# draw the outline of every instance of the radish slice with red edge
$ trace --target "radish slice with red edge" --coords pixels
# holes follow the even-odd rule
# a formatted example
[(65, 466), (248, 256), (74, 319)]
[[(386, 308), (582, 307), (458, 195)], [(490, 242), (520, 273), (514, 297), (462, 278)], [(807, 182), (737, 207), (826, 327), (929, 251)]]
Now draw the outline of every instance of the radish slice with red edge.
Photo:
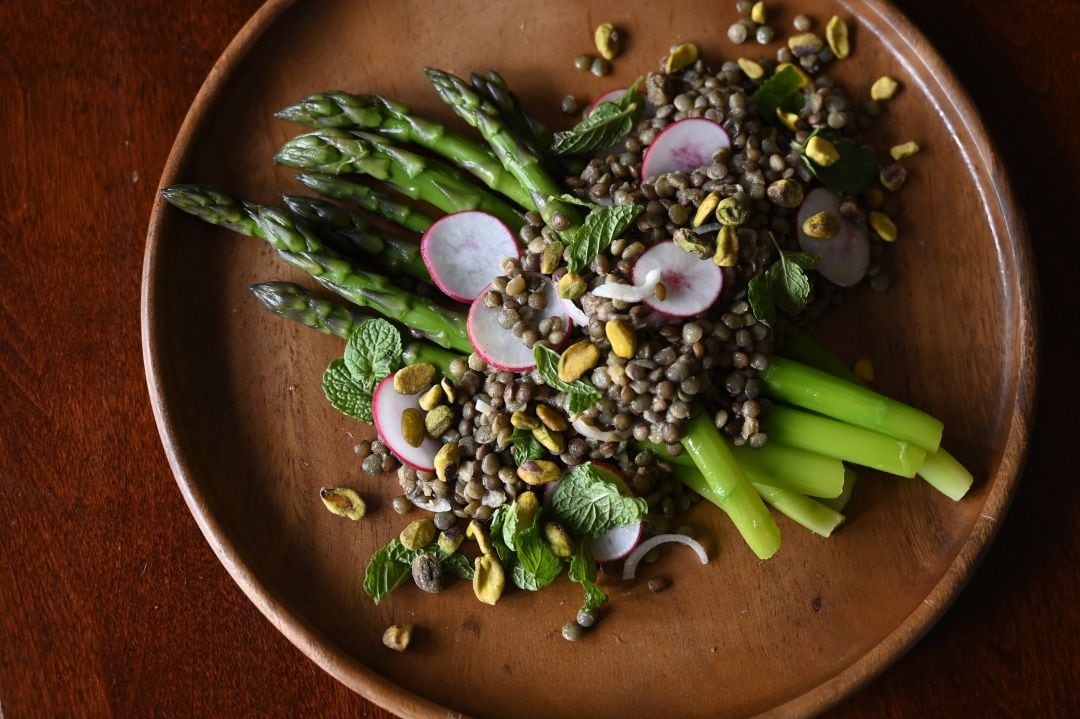
[(641, 543), (634, 549), (625, 562), (622, 576), (622, 580), (633, 580), (636, 576), (636, 569), (642, 558), (651, 550), (664, 543), (681, 543), (691, 547), (695, 552), (703, 565), (708, 563), (708, 556), (703, 546), (694, 539), (680, 534), (661, 534), (653, 537)]
[(689, 172), (695, 169), (712, 163), (713, 154), (720, 148), (730, 148), (731, 142), (729, 135), (720, 124), (705, 118), (687, 118), (671, 124), (658, 135), (646, 151), (642, 163), (642, 177), (647, 179), (666, 173), (677, 171)]
[(704, 260), (679, 248), (670, 240), (655, 245), (640, 256), (633, 269), (633, 282), (641, 285), (650, 271), (657, 269), (661, 271), (660, 281), (664, 284), (666, 294), (663, 300), (656, 299), (655, 294), (644, 299), (644, 303), (663, 314), (678, 317), (694, 316), (703, 312), (714, 304), (721, 293), (724, 281), (722, 270), (710, 260)]
[(420, 244), (423, 260), (434, 282), (445, 295), (462, 302), (473, 302), (493, 279), (501, 273), (501, 262), (508, 257), (521, 257), (515, 237), (502, 221), (490, 214), (478, 211), (464, 211), (448, 215), (435, 222), (424, 234)]
[(414, 408), (421, 410), (418, 401), (420, 394), (410, 395), (401, 395), (393, 387), (393, 373), (382, 380), (373, 393), (372, 410), (374, 424), (380, 438), (394, 454), (404, 463), (420, 471), (434, 471), (434, 458), (441, 444), (427, 436), (418, 448), (406, 442), (401, 430), (401, 419), (405, 409)]
[(624, 95), (628, 91), (624, 88), (618, 88), (608, 91), (600, 96), (588, 107), (586, 115), (590, 115), (602, 102), (614, 102)]
[[(502, 309), (485, 307), (483, 297), (487, 290), (486, 286), (473, 302), (468, 313), (467, 328), (470, 339), (478, 355), (487, 363), (498, 370), (516, 372), (530, 371), (536, 367), (533, 350), (525, 346), (520, 339), (514, 336), (509, 329), (505, 329), (498, 324), (498, 316)], [(556, 316), (561, 318), (567, 337), (572, 324), (554, 285), (549, 279), (537, 273), (524, 273), (528, 276), (540, 276), (543, 280), (546, 306), (539, 314), (539, 319)]]
[[(815, 268), (823, 277), (840, 286), (852, 286), (862, 280), (868, 269), (870, 257), (869, 241), (865, 231), (843, 217), (839, 211), (840, 199), (837, 194), (820, 186), (809, 192), (797, 213), (797, 235), (800, 248), (805, 252), (820, 256)], [(831, 238), (813, 238), (803, 233), (802, 226), (806, 219), (822, 211), (833, 213), (841, 219), (841, 228), (837, 235)]]
[(590, 553), (597, 562), (609, 562), (619, 560), (631, 554), (640, 541), (643, 531), (643, 525), (640, 521), (636, 523), (616, 527), (598, 537), (587, 540), (586, 545)]

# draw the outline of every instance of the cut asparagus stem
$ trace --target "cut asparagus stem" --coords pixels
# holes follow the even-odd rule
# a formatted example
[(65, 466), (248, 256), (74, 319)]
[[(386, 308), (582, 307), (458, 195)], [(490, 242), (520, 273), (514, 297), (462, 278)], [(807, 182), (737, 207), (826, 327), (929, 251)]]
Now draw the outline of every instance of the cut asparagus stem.
[(369, 226), (358, 214), (347, 208), (311, 197), (292, 195), (283, 195), (283, 201), (295, 215), (326, 236), (338, 237), (347, 247), (353, 247), (374, 258), (382, 268), (396, 273), (401, 272), (430, 283), (431, 278), (420, 252), (419, 244), (384, 234)]
[(423, 233), (434, 223), (435, 219), (412, 207), (374, 189), (340, 176), (322, 173), (301, 173), (294, 176), (297, 180), (310, 189), (326, 197), (340, 201), (382, 217), (408, 230)]
[(774, 406), (768, 415), (767, 424), (770, 440), (810, 451), (815, 451), (827, 456), (904, 477), (913, 477), (925, 459), (926, 452), (913, 444), (869, 430), (825, 417), (780, 406)]
[(857, 475), (852, 468), (845, 466), (844, 485), (843, 489), (840, 495), (834, 498), (826, 498), (818, 500), (823, 504), (838, 512), (843, 512), (851, 499), (857, 479)]
[(918, 471), (918, 475), (936, 489), (955, 501), (959, 501), (967, 493), (973, 482), (973, 476), (968, 470), (941, 447), (936, 452), (928, 455)]
[(827, 373), (781, 357), (774, 357), (761, 377), (767, 392), (772, 397), (844, 422), (908, 442), (933, 453), (940, 446), (943, 424), (925, 413), (868, 389), (845, 381)]
[[(746, 471), (752, 470), (776, 478), (776, 486), (790, 491), (817, 497), (836, 497), (841, 493), (844, 481), (844, 466), (840, 460), (817, 453), (780, 444), (772, 440), (762, 448), (736, 447), (728, 439), (728, 444), (738, 464)], [(661, 459), (680, 466), (695, 466), (691, 457), (685, 452), (677, 457), (671, 457), (663, 445), (645, 442), (638, 445), (652, 450)]]
[(701, 474), (704, 482), (715, 494), (717, 504), (730, 518), (753, 552), (761, 559), (766, 559), (774, 555), (780, 547), (780, 534), (775, 522), (758, 494), (749, 483), (725, 442), (708, 417), (702, 415), (692, 421), (682, 443)]
[(403, 365), (409, 365), (419, 363), (429, 363), (437, 367), (443, 376), (450, 377), (450, 363), (457, 359), (466, 359), (466, 357), (423, 341), (412, 341), (405, 346), (402, 357)]
[(410, 198), (425, 201), (448, 213), (470, 210), (482, 210), (497, 216), (516, 232), (525, 222), (513, 207), (491, 192), (472, 183), (454, 168), (395, 146), (379, 135), (330, 128), (318, 130), (300, 135), (288, 141), (275, 156), (275, 162), (292, 167), (329, 174), (360, 173), (387, 182)]
[(402, 323), (413, 331), (442, 346), (464, 352), (472, 350), (466, 331), (466, 320), (463, 314), (436, 305), (429, 299), (405, 291), (394, 285), (384, 276), (360, 270), (324, 246), (309, 228), (278, 208), (248, 205), (247, 209), (256, 220), (266, 239), (286, 262), (311, 274), (320, 284), (359, 306), (373, 309), (389, 319)]
[(531, 197), (485, 145), (450, 130), (442, 124), (413, 115), (408, 107), (377, 95), (355, 95), (341, 91), (332, 91), (313, 95), (277, 113), (277, 117), (318, 128), (365, 129), (377, 133), (398, 143), (412, 143), (426, 148), (442, 156), (481, 180), (486, 185), (521, 206), (531, 210), (536, 209)]
[(537, 209), (547, 224), (552, 225), (554, 213), (561, 212), (572, 225), (580, 224), (581, 218), (577, 207), (553, 198), (562, 194), (563, 190), (550, 176), (538, 157), (508, 129), (494, 106), (479, 96), (475, 90), (460, 78), (439, 70), (427, 68), (425, 72), (439, 96), (465, 121), (479, 130), (505, 168), (512, 173), (533, 198)]
[(352, 329), (367, 318), (343, 305), (317, 296), (301, 286), (290, 282), (276, 281), (251, 285), (249, 288), (259, 301), (271, 312), (281, 317), (295, 321), (325, 334), (334, 335), (342, 339), (347, 339)]
[(781, 356), (827, 373), (844, 380), (864, 387), (868, 384), (861, 379), (842, 361), (804, 333), (798, 332), (791, 332), (785, 336), (782, 344), (777, 352)]

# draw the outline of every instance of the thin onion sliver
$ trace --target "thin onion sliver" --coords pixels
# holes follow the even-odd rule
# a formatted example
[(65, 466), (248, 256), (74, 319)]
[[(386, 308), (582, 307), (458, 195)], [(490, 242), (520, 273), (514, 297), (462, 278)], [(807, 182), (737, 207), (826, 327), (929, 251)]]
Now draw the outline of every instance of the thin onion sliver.
[(707, 564), (708, 556), (703, 546), (692, 538), (679, 534), (661, 534), (653, 537), (639, 544), (627, 558), (624, 565), (622, 580), (631, 580), (635, 578), (638, 564), (645, 555), (654, 548), (662, 544), (672, 542), (685, 544), (695, 551), (702, 564)]

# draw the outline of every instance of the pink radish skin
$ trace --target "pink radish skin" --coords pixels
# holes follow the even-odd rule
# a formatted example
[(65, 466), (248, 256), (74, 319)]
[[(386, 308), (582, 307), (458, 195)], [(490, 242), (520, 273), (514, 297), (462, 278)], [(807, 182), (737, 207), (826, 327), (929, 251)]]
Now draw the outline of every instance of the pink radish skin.
[[(830, 190), (820, 187), (808, 193), (797, 213), (797, 238), (802, 251), (820, 256), (815, 269), (827, 279), (840, 286), (852, 286), (862, 280), (868, 269), (870, 257), (869, 243), (866, 233), (839, 214), (840, 198)], [(801, 229), (806, 219), (822, 211), (829, 211), (841, 219), (841, 231), (834, 237), (825, 239), (808, 237)]]
[(420, 409), (418, 401), (420, 395), (400, 395), (393, 388), (393, 373), (382, 380), (373, 393), (372, 407), (374, 423), (380, 438), (394, 454), (404, 463), (420, 471), (434, 471), (433, 460), (441, 444), (427, 436), (419, 447), (413, 447), (405, 441), (401, 431), (401, 416), (407, 408)]
[(631, 553), (641, 540), (644, 525), (640, 522), (613, 528), (603, 535), (587, 541), (588, 549), (597, 562), (610, 562), (623, 559)]
[[(502, 328), (497, 321), (501, 308), (489, 308), (484, 305), (483, 297), (487, 289), (486, 286), (473, 302), (468, 313), (467, 328), (470, 339), (478, 355), (487, 363), (498, 370), (516, 372), (530, 371), (536, 367), (533, 350), (527, 347), (507, 329)], [(553, 283), (545, 277), (544, 284), (545, 296), (547, 300), (545, 309), (540, 312), (540, 319), (557, 316), (561, 318), (568, 337), (572, 323)], [(525, 273), (529, 277), (535, 273)]]
[(713, 154), (720, 148), (730, 148), (731, 142), (728, 134), (720, 124), (705, 118), (686, 118), (670, 125), (659, 134), (648, 148), (644, 156), (642, 166), (642, 177), (647, 179), (666, 173), (677, 171), (689, 172), (697, 168), (711, 163)]
[(679, 248), (671, 240), (653, 246), (640, 256), (633, 269), (633, 280), (635, 284), (641, 282), (649, 271), (657, 268), (661, 269), (660, 282), (664, 284), (666, 291), (665, 300), (658, 300), (654, 296), (646, 298), (644, 302), (659, 313), (676, 317), (685, 317), (700, 314), (713, 305), (722, 292), (724, 280), (722, 270), (710, 260), (703, 260)]
[(587, 109), (587, 115), (591, 114), (602, 102), (614, 102), (628, 91), (624, 88), (618, 88), (609, 91), (597, 98)]
[(502, 221), (490, 214), (478, 211), (465, 211), (448, 215), (435, 222), (424, 234), (420, 245), (422, 257), (433, 280), (442, 292), (453, 299), (468, 303), (476, 299), (492, 279), (501, 273), (501, 261), (508, 257), (521, 257), (515, 237)]

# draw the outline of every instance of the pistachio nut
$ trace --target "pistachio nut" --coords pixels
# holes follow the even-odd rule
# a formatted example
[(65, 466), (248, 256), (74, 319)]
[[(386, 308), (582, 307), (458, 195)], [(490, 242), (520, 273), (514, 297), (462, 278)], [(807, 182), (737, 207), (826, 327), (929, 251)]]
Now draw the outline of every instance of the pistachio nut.
[(562, 453), (565, 449), (565, 441), (563, 436), (560, 432), (556, 432), (543, 425), (540, 425), (532, 430), (533, 435), (539, 443), (545, 447), (551, 453), (557, 455)]
[(466, 535), (459, 527), (455, 526), (450, 529), (440, 532), (437, 542), (438, 548), (447, 556), (454, 554), (464, 541)]
[(825, 32), (828, 45), (834, 56), (838, 59), (842, 59), (847, 58), (850, 54), (850, 44), (848, 27), (845, 21), (838, 16), (833, 16), (827, 23)]
[(602, 23), (596, 29), (594, 33), (594, 40), (597, 51), (606, 60), (613, 60), (618, 54), (621, 48), (621, 36), (618, 30), (610, 23)]
[(667, 294), (667, 290), (666, 285), (662, 282), (658, 281), (654, 287), (654, 296), (658, 301), (662, 301), (666, 299)]
[(530, 431), (541, 425), (537, 418), (533, 417), (525, 412), (519, 410), (512, 413), (510, 420), (512, 426), (518, 429)]
[(545, 484), (558, 479), (561, 473), (558, 466), (553, 462), (546, 460), (529, 460), (517, 468), (517, 476), (527, 484), (536, 486)]
[(810, 32), (805, 32), (791, 36), (788, 41), (789, 48), (796, 57), (801, 58), (817, 54), (823, 48), (824, 44), (820, 37)]
[(424, 423), (428, 435), (434, 438), (440, 437), (450, 429), (454, 421), (454, 412), (449, 406), (443, 405), (439, 405), (429, 412), (424, 417)]
[(600, 358), (600, 351), (593, 343), (587, 340), (583, 340), (573, 344), (564, 351), (560, 358), (558, 365), (558, 378), (564, 382), (572, 382), (578, 379), (586, 372), (593, 369), (597, 364)]
[(393, 375), (393, 388), (399, 395), (415, 395), (431, 384), (435, 377), (436, 369), (431, 363), (417, 363), (402, 368)]
[(449, 443), (443, 445), (437, 452), (433, 460), (434, 467), (436, 475), (439, 481), (447, 482), (447, 471), (457, 465), (460, 460), (461, 453), (459, 447), (455, 444)]
[(737, 64), (746, 76), (752, 80), (758, 80), (764, 76), (764, 69), (759, 63), (745, 58), (737, 58)]
[(733, 267), (737, 265), (739, 254), (739, 239), (737, 230), (731, 226), (725, 225), (719, 231), (717, 237), (717, 248), (713, 258), (713, 263), (721, 267)]
[(890, 149), (890, 153), (894, 160), (898, 161), (918, 153), (921, 148), (915, 141), (910, 141), (894, 146)]
[(433, 520), (430, 518), (424, 518), (413, 521), (402, 530), (399, 536), (399, 540), (404, 548), (410, 551), (420, 549), (430, 543), (435, 538), (436, 530)]
[(402, 436), (409, 445), (413, 447), (418, 447), (423, 443), (425, 436), (425, 420), (423, 415), (418, 409), (410, 407), (404, 410), (402, 414), (400, 423)]
[(767, 16), (764, 0), (759, 0), (753, 4), (750, 11), (750, 18), (752, 22), (761, 25), (767, 23)]
[(363, 518), (366, 514), (366, 504), (356, 491), (346, 488), (324, 488), (320, 489), (320, 496), (325, 507), (333, 514), (355, 521)]
[(839, 153), (834, 144), (828, 140), (818, 135), (814, 135), (805, 145), (805, 154), (818, 165), (822, 167), (827, 167), (836, 163), (840, 158)]
[(673, 47), (665, 61), (664, 68), (665, 73), (669, 75), (680, 71), (697, 61), (699, 54), (698, 47), (692, 43), (683, 43)]
[(800, 118), (798, 114), (789, 112), (784, 112), (780, 107), (776, 107), (776, 113), (777, 117), (784, 126), (793, 131), (797, 131)]
[(505, 587), (505, 574), (503, 568), (496, 557), (490, 554), (486, 554), (475, 558), (474, 563), (473, 588), (475, 595), (480, 602), (490, 605), (495, 605), (501, 596)]
[(883, 240), (889, 242), (895, 242), (899, 233), (893, 220), (883, 213), (879, 211), (873, 211), (869, 213), (868, 221), (870, 225), (878, 236)]
[(864, 197), (867, 207), (872, 210), (879, 209), (884, 203), (884, 194), (879, 188), (869, 188), (866, 192)]
[(834, 237), (839, 233), (841, 226), (840, 218), (834, 213), (824, 210), (808, 217), (803, 223), (802, 230), (808, 237), (819, 239), (826, 239)]
[(515, 513), (517, 527), (522, 530), (532, 526), (536, 516), (540, 509), (540, 503), (535, 493), (531, 491), (527, 491), (521, 493), (513, 503), (513, 509)]
[(411, 572), (414, 583), (422, 590), (428, 593), (437, 594), (443, 590), (443, 573), (439, 560), (433, 555), (429, 553), (422, 553), (413, 560), (411, 567)]
[(557, 288), (559, 296), (564, 299), (568, 299), (572, 300), (580, 297), (587, 291), (587, 285), (584, 279), (578, 273), (568, 272), (559, 280)]
[(432, 410), (443, 402), (444, 396), (443, 390), (439, 384), (434, 384), (417, 399), (421, 409), (428, 411)]
[(896, 93), (899, 87), (897, 81), (888, 76), (882, 76), (872, 84), (870, 94), (872, 99), (876, 101), (886, 101), (891, 99)]
[(475, 519), (470, 521), (466, 529), (466, 537), (475, 540), (483, 555), (490, 555), (494, 551), (484, 526), (480, 521)]
[(447, 401), (452, 403), (456, 400), (457, 392), (452, 382), (448, 379), (445, 378), (440, 381), (440, 386)]
[(709, 217), (715, 210), (720, 201), (720, 197), (719, 193), (714, 191), (704, 197), (698, 207), (692, 222), (692, 227), (698, 227), (705, 223)]
[(402, 652), (406, 650), (410, 643), (414, 629), (414, 626), (410, 624), (396, 624), (387, 628), (384, 632), (382, 639), (384, 646), (395, 651)]
[(555, 522), (546, 522), (543, 527), (543, 535), (553, 554), (559, 557), (570, 557), (573, 553), (573, 547), (571, 539), (565, 529), (559, 524)]
[(804, 192), (801, 183), (797, 180), (789, 178), (785, 178), (774, 181), (767, 187), (767, 197), (775, 205), (786, 208), (795, 208), (802, 204), (804, 197)]
[(542, 423), (551, 430), (559, 432), (564, 431), (568, 428), (568, 423), (565, 417), (555, 409), (545, 404), (541, 404), (536, 407), (536, 412), (537, 416)]
[(906, 180), (906, 169), (898, 163), (891, 163), (881, 168), (879, 175), (879, 180), (882, 186), (889, 190), (894, 192), (900, 190), (903, 186)]
[(798, 85), (798, 89), (804, 89), (808, 87), (812, 84), (812, 80), (804, 70), (798, 66), (790, 63), (779, 63), (776, 67), (774, 74), (779, 73), (789, 68), (795, 71), (800, 76), (800, 84)]
[(565, 248), (561, 241), (555, 240), (545, 246), (541, 257), (539, 270), (542, 274), (549, 275), (553, 273), (559, 267)]
[(637, 351), (637, 338), (632, 326), (627, 320), (620, 319), (608, 320), (605, 326), (605, 334), (611, 345), (614, 353), (617, 357), (628, 359), (633, 358)]
[(739, 201), (732, 197), (728, 197), (719, 202), (715, 214), (716, 218), (721, 224), (735, 226), (743, 224), (747, 219), (749, 215), (748, 211)]
[[(709, 257), (713, 251), (712, 244), (708, 238), (697, 234), (688, 228), (679, 228), (674, 232), (673, 239), (674, 244), (681, 249), (702, 259)], [(712, 207), (709, 212), (715, 209), (716, 203), (713, 203)], [(701, 207), (705, 207), (705, 201), (699, 208), (699, 215)], [(699, 218), (695, 217), (695, 224), (696, 226)]]

